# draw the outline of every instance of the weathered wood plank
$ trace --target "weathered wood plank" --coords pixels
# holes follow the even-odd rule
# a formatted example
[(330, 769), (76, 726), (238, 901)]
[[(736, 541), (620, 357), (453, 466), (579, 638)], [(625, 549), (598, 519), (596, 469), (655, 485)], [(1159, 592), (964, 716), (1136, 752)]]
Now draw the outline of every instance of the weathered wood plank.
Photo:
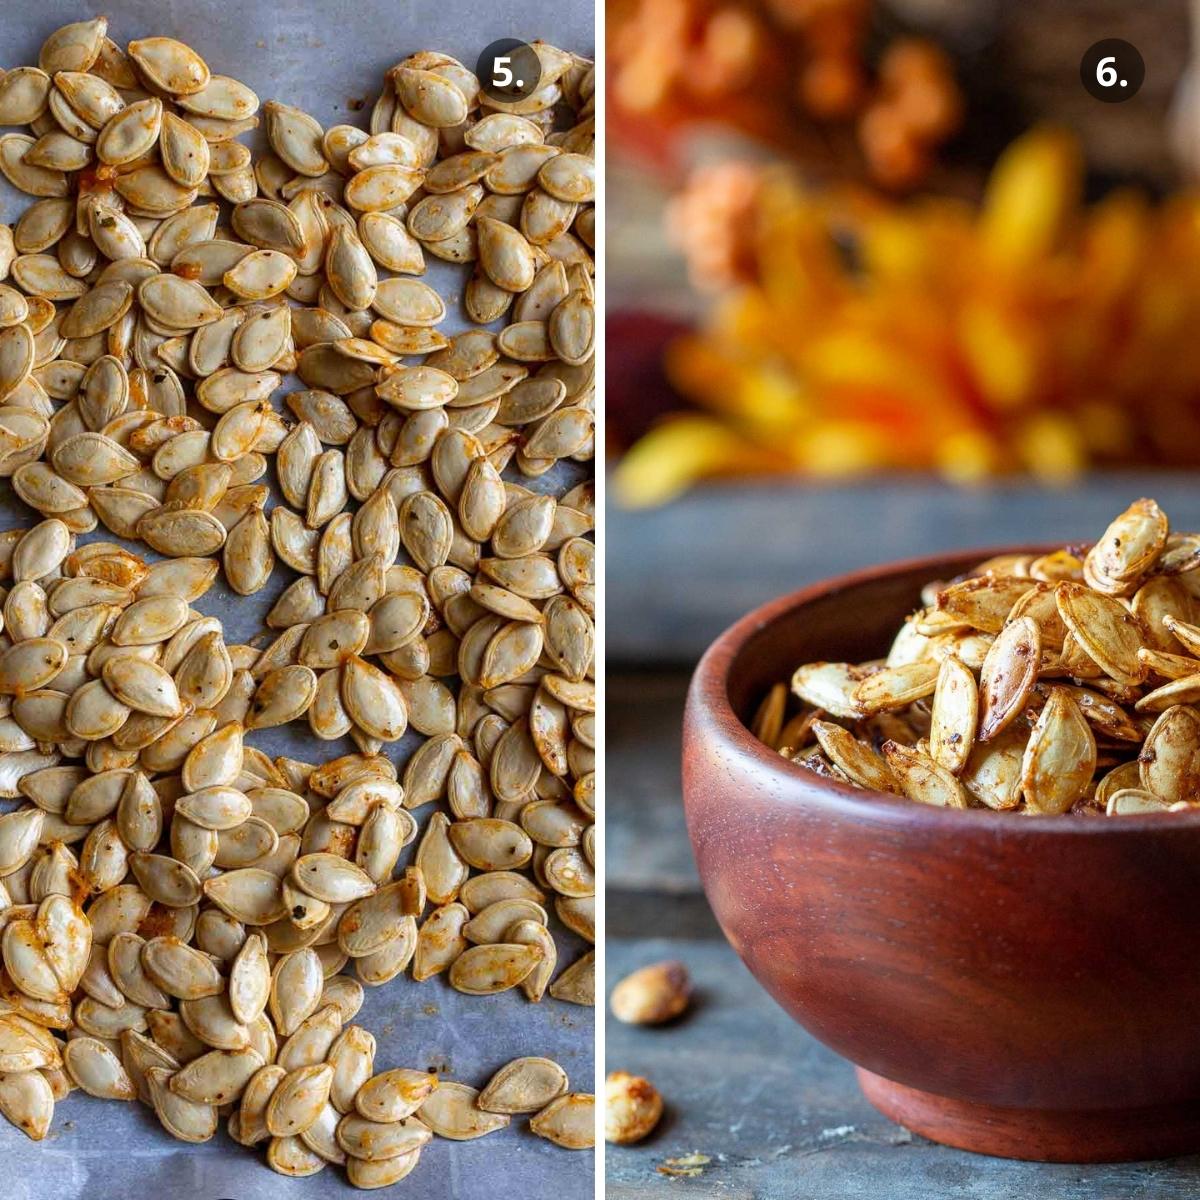
[(767, 482), (700, 487), (677, 502), (659, 509), (631, 512), (609, 505), (606, 580), (607, 651), (609, 663), (650, 665), (694, 663), (715, 636), (736, 618), (768, 599), (845, 571), (952, 548), (981, 548), (1038, 541), (1064, 542), (1095, 538), (1132, 499), (1149, 495), (1159, 500), (1177, 528), (1200, 529), (1200, 494), (1194, 473), (1119, 472), (1091, 477), (1066, 490), (1010, 482), (966, 490), (922, 478), (894, 477), (835, 486)]
[(609, 674), (607, 682), (607, 789), (608, 887), (674, 895), (700, 892), (700, 884), (687, 838), (680, 793), (681, 715), (688, 679), (686, 671), (659, 675)]
[[(608, 1069), (624, 1069), (649, 1077), (662, 1092), (668, 1109), (658, 1130), (644, 1143), (631, 1147), (606, 1147), (606, 1194), (609, 1200), (637, 1200), (678, 1195), (726, 1200), (901, 1200), (919, 1196), (926, 1200), (1006, 1200), (1027, 1196), (1069, 1200), (1141, 1196), (1162, 1200), (1192, 1200), (1200, 1186), (1200, 1156), (1152, 1163), (1091, 1166), (1032, 1164), (974, 1155), (942, 1147), (910, 1134), (876, 1113), (860, 1095), (850, 1066), (807, 1034), (767, 997), (724, 942), (675, 939), (609, 940), (608, 979), (614, 982), (636, 966), (674, 956), (688, 963), (698, 991), (692, 1010), (674, 1023), (656, 1028), (627, 1026), (608, 1019)], [(697, 1152), (711, 1158), (701, 1177), (671, 1181), (656, 1170), (666, 1160)]]
[[(714, 1200), (902, 1200), (918, 1195), (927, 1200), (1004, 1200), (1027, 1195), (1064, 1200), (1092, 1200), (1104, 1196), (1145, 1196), (1160, 1200), (1185, 1200), (1200, 1189), (1200, 1157), (1158, 1163), (1087, 1167), (1019, 1163), (949, 1150), (912, 1135), (880, 1116), (861, 1098), (850, 1065), (809, 1036), (766, 995), (724, 942), (701, 893), (686, 836), (679, 793), (679, 723), (688, 673), (678, 671), (655, 674), (618, 673), (609, 679), (608, 906), (607, 977), (611, 985), (635, 967), (664, 958), (681, 958), (696, 980), (697, 1001), (683, 1019), (659, 1028), (630, 1027), (609, 1018), (607, 1066), (648, 1076), (663, 1093), (668, 1110), (658, 1131), (641, 1146), (606, 1148), (606, 1194), (610, 1200), (652, 1200), (685, 1188), (688, 1196)], [(699, 1151), (712, 1158), (701, 1177), (673, 1181), (656, 1170), (666, 1160)]]

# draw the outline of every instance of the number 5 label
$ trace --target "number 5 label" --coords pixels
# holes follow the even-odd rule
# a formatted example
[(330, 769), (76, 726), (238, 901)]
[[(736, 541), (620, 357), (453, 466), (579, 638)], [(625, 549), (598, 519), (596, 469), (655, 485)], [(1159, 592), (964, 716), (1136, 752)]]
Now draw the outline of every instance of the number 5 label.
[(501, 105), (516, 105), (534, 95), (541, 85), (542, 65), (537, 53), (532, 46), (515, 39), (503, 39), (488, 45), (479, 57), (475, 72), (482, 92), (487, 99)]

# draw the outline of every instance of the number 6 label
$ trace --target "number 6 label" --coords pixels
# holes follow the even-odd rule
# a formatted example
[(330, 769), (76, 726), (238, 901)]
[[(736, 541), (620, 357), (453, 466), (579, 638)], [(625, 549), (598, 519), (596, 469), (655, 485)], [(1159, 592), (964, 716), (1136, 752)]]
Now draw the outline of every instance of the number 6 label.
[(1119, 39), (1104, 39), (1090, 47), (1083, 56), (1080, 67), (1081, 82), (1091, 96), (1105, 103), (1119, 103), (1133, 98), (1141, 88), (1145, 75), (1145, 64), (1139, 51), (1131, 44)]

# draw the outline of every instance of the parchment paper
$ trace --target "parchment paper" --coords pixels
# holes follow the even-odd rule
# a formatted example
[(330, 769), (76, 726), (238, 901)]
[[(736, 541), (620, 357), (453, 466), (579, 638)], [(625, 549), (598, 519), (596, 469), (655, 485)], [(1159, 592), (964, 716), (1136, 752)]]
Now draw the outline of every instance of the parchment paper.
[[(122, 45), (139, 36), (176, 36), (201, 52), (213, 70), (246, 81), (264, 101), (274, 97), (303, 108), (325, 124), (365, 124), (385, 71), (400, 58), (419, 49), (441, 49), (474, 68), (478, 53), (499, 37), (537, 38), (591, 56), (594, 48), (594, 9), (590, 0), (492, 0), (485, 4), (464, 0), (322, 2), (315, 0), (105, 0), (111, 36)], [(50, 1134), (37, 1144), (0, 1119), (0, 1195), (6, 1200), (193, 1200), (264, 1200), (359, 1195), (336, 1165), (306, 1179), (286, 1179), (267, 1168), (263, 1150), (238, 1146), (221, 1129), (209, 1143), (194, 1147), (171, 1139), (143, 1105), (94, 1100), (77, 1091), (57, 1106)], [(481, 1087), (498, 1067), (515, 1057), (532, 1053), (555, 1058), (569, 1073), (573, 1090), (593, 1091), (593, 1010), (547, 998), (534, 1006), (517, 989), (491, 997), (461, 996), (440, 978), (417, 984), (406, 976), (371, 989), (356, 1020), (377, 1038), (376, 1071), (396, 1066), (435, 1068), (454, 1079)], [(582, 1200), (593, 1195), (593, 1154), (563, 1150), (531, 1134), (521, 1117), (506, 1129), (469, 1143), (434, 1138), (409, 1178), (377, 1195), (417, 1194), (429, 1200), (494, 1200), (497, 1195), (533, 1200)], [(91, 8), (66, 0), (0, 4), (0, 67), (36, 63), (40, 44), (56, 26), (91, 15)], [(228, 643), (248, 641), (265, 631), (263, 617), (294, 574), (279, 564), (267, 589), (247, 599), (229, 592), (222, 579), (194, 606), (223, 620)], [(268, 753), (315, 761), (354, 749), (348, 742), (321, 743), (296, 726), (252, 735), (252, 742)], [(427, 280), (446, 297), (449, 313), (441, 328), (450, 334), (466, 326), (459, 303), (466, 272), (428, 257)], [(0, 493), (0, 528), (27, 527), (37, 519), (5, 484)], [(30, 202), (0, 182), (0, 220), (11, 223)], [(588, 947), (558, 928), (559, 966), (575, 961)], [(410, 735), (387, 752), (401, 765), (422, 739)], [(531, 486), (556, 491), (573, 480), (553, 473)], [(80, 540), (112, 536), (101, 528)], [(415, 844), (401, 854), (401, 866), (410, 859)]]

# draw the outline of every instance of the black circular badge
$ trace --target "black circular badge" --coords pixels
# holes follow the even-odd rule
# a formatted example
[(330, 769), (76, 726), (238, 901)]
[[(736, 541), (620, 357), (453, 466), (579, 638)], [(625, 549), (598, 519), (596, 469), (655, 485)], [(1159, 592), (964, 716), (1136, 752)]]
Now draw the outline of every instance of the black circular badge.
[(483, 93), (490, 99), (504, 103), (513, 103), (526, 99), (539, 89), (541, 74), (541, 63), (532, 46), (515, 39), (503, 39), (489, 44), (478, 59), (476, 71)]
[(1086, 90), (1096, 99), (1106, 103), (1120, 103), (1135, 96), (1145, 80), (1145, 64), (1140, 52), (1132, 44), (1120, 39), (1104, 39), (1091, 46), (1083, 56), (1080, 68), (1081, 81)]

